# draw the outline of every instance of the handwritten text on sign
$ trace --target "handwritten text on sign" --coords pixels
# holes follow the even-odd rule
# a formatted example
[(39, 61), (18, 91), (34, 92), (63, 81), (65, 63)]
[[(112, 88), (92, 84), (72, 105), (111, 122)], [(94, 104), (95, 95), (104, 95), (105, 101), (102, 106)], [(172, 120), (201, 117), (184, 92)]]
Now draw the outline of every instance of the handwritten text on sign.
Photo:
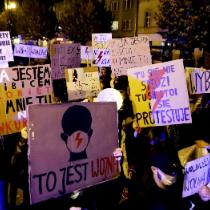
[(71, 44), (65, 43), (67, 44), (56, 44), (51, 47), (50, 57), (51, 61), (52, 75), (52, 79), (64, 79), (65, 77), (65, 69), (68, 68), (73, 68), (80, 67), (81, 59), (81, 53), (80, 44), (76, 43)]
[(127, 70), (128, 68), (139, 67), (148, 65), (152, 63), (149, 45), (149, 40), (147, 36), (140, 36), (136, 37), (117, 39), (113, 39), (109, 41), (109, 43), (108, 48), (110, 52), (110, 56), (111, 68), (114, 74), (118, 76), (123, 75), (127, 75)]
[(92, 56), (93, 58), (92, 53), (92, 47), (90, 46), (81, 46), (81, 63), (87, 63), (91, 64), (92, 60)]
[(36, 66), (19, 66), (10, 68), (0, 69), (0, 115), (1, 115), (0, 122), (0, 135), (8, 134), (20, 131), (26, 124), (26, 116), (25, 112), (27, 105), (34, 104), (52, 103), (53, 99), (52, 95), (51, 72), (50, 65), (40, 65)]
[(193, 161), (188, 162), (185, 167), (184, 174), (184, 181), (183, 188), (182, 197), (186, 197), (198, 192), (199, 188), (209, 183), (210, 181), (210, 155), (206, 155)]
[(14, 52), (14, 56), (24, 57), (33, 58), (38, 58), (43, 59), (47, 58), (48, 50), (48, 48), (46, 47), (42, 47), (30, 45), (16, 44), (15, 47)]
[(99, 79), (98, 68), (96, 67), (87, 67), (85, 68), (81, 68), (67, 69), (66, 72), (66, 80), (68, 96), (68, 99), (71, 100), (83, 99), (89, 97), (96, 97), (98, 94), (100, 90), (100, 84)]
[(134, 110), (136, 119), (140, 126), (144, 127), (165, 125), (174, 124), (191, 123), (191, 115), (189, 105), (189, 99), (187, 89), (186, 81), (184, 71), (183, 60), (177, 60), (159, 64), (155, 64), (148, 66), (128, 69), (128, 76), (130, 88), (131, 98), (133, 102), (134, 106)]
[(56, 104), (47, 105), (46, 104), (30, 106), (28, 110), (29, 122), (29, 147), (30, 171), (29, 169), (31, 203), (36, 203), (54, 197), (58, 197), (76, 190), (97, 184), (117, 177), (119, 172), (118, 163), (113, 156), (113, 150), (118, 146), (117, 137), (117, 112), (116, 103), (113, 102), (107, 103), (102, 102), (98, 103), (77, 103)]
[(110, 33), (100, 33), (98, 34), (92, 34), (92, 43), (93, 61), (93, 65), (95, 65), (101, 67), (109, 67), (110, 65), (110, 55), (108, 47), (108, 41), (112, 39), (112, 34)]
[(0, 31), (0, 63), (3, 62), (12, 61), (14, 60), (13, 55), (12, 45), (10, 37), (10, 33), (7, 31)]
[(186, 70), (188, 85), (189, 92), (192, 94), (199, 94), (206, 93), (210, 93), (210, 70), (201, 69), (197, 68), (186, 68)]

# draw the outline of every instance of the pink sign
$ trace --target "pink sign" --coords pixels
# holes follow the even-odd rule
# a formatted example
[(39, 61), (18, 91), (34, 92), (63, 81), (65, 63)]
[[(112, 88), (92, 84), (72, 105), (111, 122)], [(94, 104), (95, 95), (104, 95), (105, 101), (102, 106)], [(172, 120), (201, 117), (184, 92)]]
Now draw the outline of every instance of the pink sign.
[(119, 165), (112, 153), (118, 145), (118, 134), (117, 111), (116, 103), (112, 102), (86, 103), (82, 103), (72, 103), (44, 105), (34, 105), (28, 107), (29, 125), (29, 161), (30, 159), (29, 171), (30, 195), (32, 204), (55, 197), (58, 197), (70, 192), (116, 178), (119, 174)]

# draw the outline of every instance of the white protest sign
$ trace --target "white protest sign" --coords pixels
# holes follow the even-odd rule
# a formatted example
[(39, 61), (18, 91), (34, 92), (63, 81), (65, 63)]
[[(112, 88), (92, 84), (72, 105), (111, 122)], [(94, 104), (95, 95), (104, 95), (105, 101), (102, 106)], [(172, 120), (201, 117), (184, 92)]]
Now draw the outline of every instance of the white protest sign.
[(35, 58), (46, 59), (47, 57), (48, 52), (48, 48), (46, 47), (42, 47), (31, 45), (16, 44), (14, 50), (14, 56), (25, 57), (31, 58)]
[(4, 62), (4, 63), (8, 61), (12, 61), (14, 60), (13, 55), (12, 45), (10, 37), (10, 35), (9, 31), (0, 31), (0, 63)]
[(210, 182), (210, 155), (205, 155), (207, 156), (204, 156), (195, 160), (189, 162), (185, 165), (184, 174), (184, 179), (183, 188), (182, 197), (186, 197), (194, 194), (197, 193), (200, 188)]
[(108, 41), (112, 39), (112, 34), (110, 33), (100, 33), (96, 34), (92, 34), (92, 41), (93, 65), (95, 65), (99, 67), (109, 67), (110, 65), (110, 53), (108, 47)]
[(97, 67), (87, 67), (83, 68), (78, 68), (70, 69), (66, 69), (66, 81), (68, 96), (68, 100), (72, 100), (83, 99), (89, 97), (96, 97), (98, 94), (100, 90), (100, 85), (98, 69)]
[(93, 58), (92, 53), (92, 47), (90, 46), (81, 46), (81, 62), (83, 63), (87, 63), (88, 61), (88, 64), (91, 64), (92, 60), (92, 56)]
[(187, 67), (186, 70), (187, 79), (189, 92), (191, 94), (195, 94), (210, 93), (210, 70), (207, 70), (199, 68), (191, 68)]
[(187, 88), (185, 75), (184, 70), (183, 60), (178, 60), (155, 64), (147, 66), (128, 69), (127, 71), (130, 89), (130, 97), (133, 103), (134, 112), (136, 120), (140, 127), (160, 126), (174, 124), (192, 123), (190, 108), (189, 103), (189, 98)]
[(150, 51), (149, 42), (149, 38), (146, 36), (137, 36), (139, 37), (134, 37), (118, 39), (113, 39), (109, 41), (108, 48), (110, 52), (110, 56), (111, 68), (113, 73), (118, 76), (123, 75), (127, 75), (127, 69), (129, 68), (145, 66), (151, 64), (152, 64), (152, 60)]
[(0, 68), (8, 68), (9, 67), (8, 62), (0, 62)]
[(77, 103), (69, 103), (45, 105), (35, 105), (28, 107), (29, 125), (28, 129), (29, 133), (29, 176), (31, 204), (52, 198), (62, 196), (73, 191), (97, 184), (118, 177), (119, 173), (119, 164), (113, 155), (113, 151), (118, 147), (118, 129), (117, 110), (116, 103), (111, 102), (107, 103), (91, 103), (87, 102)]

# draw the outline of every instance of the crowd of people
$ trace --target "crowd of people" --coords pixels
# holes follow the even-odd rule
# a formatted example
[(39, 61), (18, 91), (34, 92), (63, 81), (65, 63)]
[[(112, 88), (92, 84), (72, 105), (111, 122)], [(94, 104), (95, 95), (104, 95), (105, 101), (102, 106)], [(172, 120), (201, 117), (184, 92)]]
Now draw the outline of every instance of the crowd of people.
[[(198, 158), (192, 155), (183, 161), (180, 154), (183, 154), (183, 150), (196, 144), (200, 148), (204, 151), (200, 156), (209, 152), (210, 136), (208, 125), (210, 114), (210, 98), (209, 94), (195, 95), (190, 96), (191, 109), (193, 124), (186, 124), (143, 128), (139, 127), (134, 118), (132, 103), (129, 97), (129, 84), (127, 76), (114, 77), (110, 68), (100, 68), (100, 79), (101, 89), (112, 88), (119, 90), (123, 98), (123, 103), (121, 108), (118, 112), (119, 140), (119, 148), (112, 152), (120, 162), (121, 168), (121, 173), (119, 177), (111, 181), (89, 187), (80, 191), (76, 191), (56, 199), (53, 199), (30, 206), (29, 201), (28, 171), (27, 152), (27, 136), (24, 129), (21, 133), (6, 136), (1, 140), (0, 151), (0, 160), (3, 166), (1, 174), (1, 179), (6, 181), (6, 204), (8, 203), (6, 209), (30, 209), (34, 210), (39, 209), (69, 209), (73, 206), (83, 210), (133, 210), (137, 209), (150, 210), (205, 210), (210, 209), (210, 186), (206, 185), (201, 188), (198, 193), (188, 197), (182, 198), (184, 175), (183, 170), (186, 162)], [(17, 191), (19, 187), (23, 190), (23, 198), (22, 205), (17, 205)], [(11, 139), (13, 140), (12, 146)]]

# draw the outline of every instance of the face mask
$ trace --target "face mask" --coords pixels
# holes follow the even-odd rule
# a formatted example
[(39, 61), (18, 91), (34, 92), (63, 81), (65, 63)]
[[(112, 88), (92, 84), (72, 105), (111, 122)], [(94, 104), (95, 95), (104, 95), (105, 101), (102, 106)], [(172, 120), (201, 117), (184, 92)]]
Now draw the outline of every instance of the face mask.
[(166, 186), (170, 186), (174, 184), (176, 181), (176, 177), (177, 179), (176, 175), (174, 176), (173, 176), (166, 174), (159, 169), (158, 168), (157, 175), (158, 179), (160, 182)]
[(67, 142), (67, 146), (69, 150), (76, 153), (81, 152), (85, 150), (87, 146), (89, 141), (89, 137), (88, 137), (87, 133), (86, 133), (82, 131), (77, 131), (72, 134), (72, 135), (68, 137)]

